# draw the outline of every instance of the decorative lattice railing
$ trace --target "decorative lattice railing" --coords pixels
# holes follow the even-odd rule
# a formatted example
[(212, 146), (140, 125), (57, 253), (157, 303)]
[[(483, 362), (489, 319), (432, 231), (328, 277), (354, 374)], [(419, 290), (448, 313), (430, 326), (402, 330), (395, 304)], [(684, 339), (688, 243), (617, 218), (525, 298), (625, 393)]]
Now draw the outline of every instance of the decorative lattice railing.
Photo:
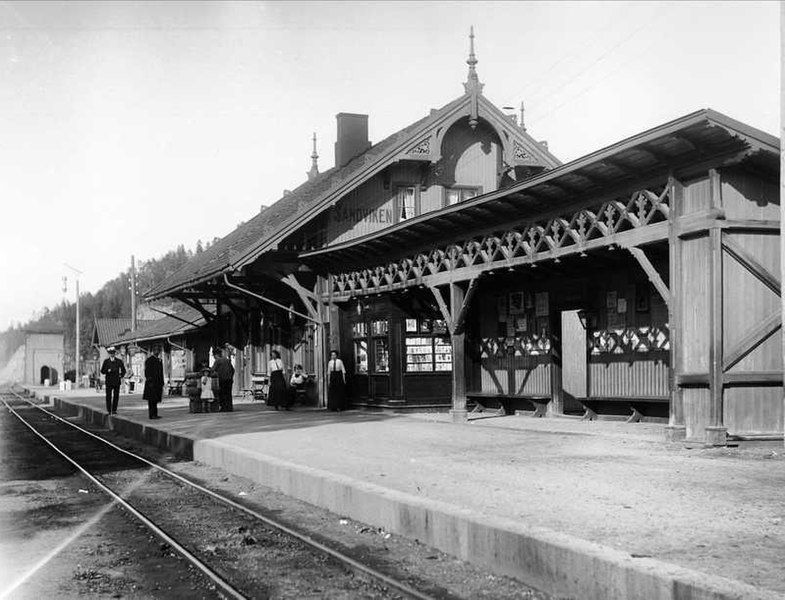
[(337, 296), (351, 296), (356, 294), (373, 293), (425, 283), (439, 275), (464, 269), (487, 270), (535, 262), (573, 253), (580, 253), (589, 248), (612, 244), (617, 237), (627, 231), (641, 229), (667, 220), (669, 213), (668, 186), (661, 192), (642, 190), (634, 192), (628, 199), (607, 201), (595, 209), (585, 208), (565, 217), (556, 217), (540, 222), (527, 223), (500, 233), (495, 233), (473, 238), (459, 244), (452, 244), (384, 265), (350, 272), (334, 274), (332, 278), (332, 293)]
[(670, 347), (670, 338), (668, 326), (648, 326), (646, 327), (627, 327), (619, 329), (611, 329), (592, 331), (589, 340), (589, 351), (591, 355), (610, 354), (619, 354), (642, 353), (661, 351), (668, 351)]

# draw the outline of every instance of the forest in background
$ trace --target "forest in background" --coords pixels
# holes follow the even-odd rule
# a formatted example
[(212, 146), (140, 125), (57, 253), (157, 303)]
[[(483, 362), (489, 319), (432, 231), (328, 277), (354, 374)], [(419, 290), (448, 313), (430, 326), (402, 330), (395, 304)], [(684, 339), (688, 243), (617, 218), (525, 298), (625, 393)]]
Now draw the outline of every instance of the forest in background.
[[(106, 283), (94, 294), (89, 292), (80, 294), (80, 353), (83, 359), (89, 360), (92, 356), (91, 343), (94, 318), (131, 318), (130, 265), (128, 269)], [(74, 300), (65, 300), (53, 307), (43, 308), (35, 317), (24, 323), (16, 323), (0, 333), (0, 366), (5, 365), (14, 353), (24, 342), (24, 329), (35, 329), (55, 326), (62, 327), (64, 331), (65, 355), (64, 364), (66, 371), (74, 368), (76, 304)], [(211, 241), (203, 245), (199, 240), (194, 250), (186, 249), (182, 243), (175, 249), (158, 258), (138, 262), (136, 271), (137, 293), (138, 297), (168, 277), (179, 269), (191, 258), (209, 248)], [(72, 289), (69, 284), (69, 294), (73, 296)]]

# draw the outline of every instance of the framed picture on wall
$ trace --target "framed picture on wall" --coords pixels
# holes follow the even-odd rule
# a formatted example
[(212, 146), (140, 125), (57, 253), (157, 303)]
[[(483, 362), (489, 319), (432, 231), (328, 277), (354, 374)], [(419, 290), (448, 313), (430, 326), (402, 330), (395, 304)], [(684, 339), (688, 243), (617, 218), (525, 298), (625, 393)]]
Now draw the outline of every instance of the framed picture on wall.
[(650, 310), (650, 306), (649, 295), (645, 289), (636, 289), (635, 304), (635, 308), (636, 312), (647, 312)]
[(547, 317), (549, 314), (549, 305), (548, 292), (539, 292), (535, 294), (535, 312), (537, 317)]
[(502, 295), (497, 297), (497, 306), (498, 322), (502, 323), (507, 321), (507, 295)]
[(617, 305), (617, 291), (609, 291), (606, 295), (606, 308), (610, 310), (615, 310)]
[(524, 302), (524, 292), (513, 292), (509, 294), (509, 314), (520, 314), (525, 311)]

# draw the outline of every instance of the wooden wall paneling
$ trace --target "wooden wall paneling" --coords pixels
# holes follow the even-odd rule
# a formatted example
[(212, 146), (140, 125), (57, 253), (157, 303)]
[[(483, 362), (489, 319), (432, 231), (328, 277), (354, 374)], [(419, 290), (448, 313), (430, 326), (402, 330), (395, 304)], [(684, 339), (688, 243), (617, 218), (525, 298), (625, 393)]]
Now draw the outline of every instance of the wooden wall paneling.
[(780, 217), (780, 208), (779, 187), (776, 181), (767, 181), (751, 174), (739, 168), (731, 168), (722, 170), (722, 194), (723, 208), (728, 219), (761, 220), (771, 220), (778, 221)]
[(442, 142), (442, 158), (438, 182), (447, 188), (455, 185), (480, 186), (483, 192), (488, 192), (496, 189), (502, 154), (501, 145), (497, 135), (493, 129), (481, 123), (474, 131), (465, 121), (459, 121), (448, 130)]
[[(710, 248), (708, 235), (681, 240), (681, 261), (677, 268), (682, 275), (678, 278), (680, 285), (678, 303), (681, 318), (679, 319), (677, 363), (674, 363), (678, 374), (691, 373), (709, 373), (710, 315), (709, 299), (710, 281)], [(705, 427), (709, 425), (708, 416), (709, 389), (682, 388), (681, 393), (686, 438), (690, 440), (703, 440), (705, 436)]]
[[(723, 293), (726, 310), (723, 326), (724, 342), (726, 353), (735, 351), (748, 337), (750, 332), (760, 328), (761, 324), (773, 315), (780, 317), (780, 298), (767, 283), (753, 274), (726, 251), (724, 269)], [(723, 415), (729, 434), (740, 436), (755, 434), (782, 434), (783, 428), (782, 383), (759, 383), (753, 384), (726, 384), (724, 400)], [(739, 379), (745, 374), (782, 372), (782, 333), (781, 328), (737, 362), (726, 369), (726, 378)], [(734, 231), (725, 233), (726, 240), (731, 242), (730, 246), (741, 248), (746, 255), (753, 257), (756, 264), (773, 274), (779, 275), (780, 269), (779, 238), (775, 235), (763, 232), (742, 232)]]
[(683, 193), (681, 206), (679, 210), (679, 216), (686, 216), (695, 213), (707, 210), (711, 207), (711, 179), (707, 176), (687, 182), (683, 182)]

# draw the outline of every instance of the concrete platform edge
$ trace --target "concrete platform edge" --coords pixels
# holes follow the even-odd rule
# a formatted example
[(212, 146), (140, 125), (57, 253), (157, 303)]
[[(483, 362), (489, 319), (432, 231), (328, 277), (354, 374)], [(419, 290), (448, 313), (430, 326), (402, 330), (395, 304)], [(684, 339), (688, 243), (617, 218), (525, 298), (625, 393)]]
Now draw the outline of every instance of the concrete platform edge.
[(497, 573), (512, 576), (551, 594), (590, 600), (767, 600), (784, 597), (775, 592), (758, 588), (741, 582), (707, 574), (649, 558), (634, 558), (627, 553), (556, 531), (526, 525), (517, 521), (482, 514), (445, 503), (424, 498), (242, 449), (218, 440), (193, 440), (120, 417), (110, 417), (103, 411), (54, 396), (53, 403), (89, 422), (107, 426), (124, 435), (247, 478), (298, 499), (342, 515), (430, 545), (459, 558), (485, 567)]

